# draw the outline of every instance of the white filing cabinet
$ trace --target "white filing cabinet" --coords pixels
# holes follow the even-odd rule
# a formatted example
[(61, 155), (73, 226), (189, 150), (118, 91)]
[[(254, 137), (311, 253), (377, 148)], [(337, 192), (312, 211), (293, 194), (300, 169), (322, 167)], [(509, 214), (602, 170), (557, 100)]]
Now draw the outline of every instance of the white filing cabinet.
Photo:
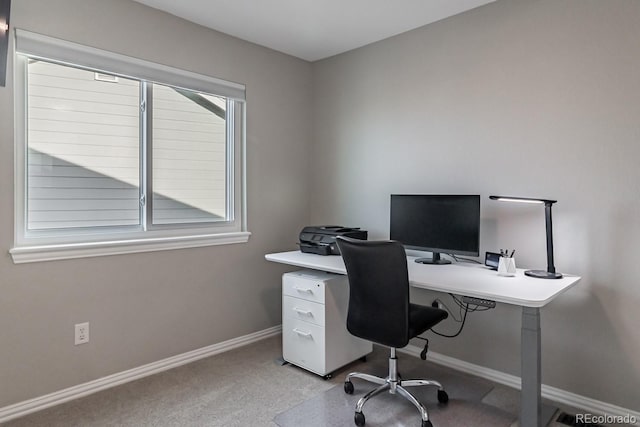
[(283, 274), (282, 286), (283, 298), (282, 306), (283, 344), (283, 358), (288, 362), (306, 369), (319, 375), (326, 376), (335, 370), (353, 361), (366, 355), (372, 351), (372, 343), (353, 336), (346, 330), (346, 323), (349, 292), (347, 276), (317, 271), (305, 270)]

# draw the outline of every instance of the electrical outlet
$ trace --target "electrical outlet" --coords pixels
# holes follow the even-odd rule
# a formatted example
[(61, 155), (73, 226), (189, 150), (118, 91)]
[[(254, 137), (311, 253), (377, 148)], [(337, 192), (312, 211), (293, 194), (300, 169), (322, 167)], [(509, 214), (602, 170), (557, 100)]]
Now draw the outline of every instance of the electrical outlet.
[(85, 344), (89, 342), (89, 321), (84, 323), (76, 324), (75, 327), (75, 345)]

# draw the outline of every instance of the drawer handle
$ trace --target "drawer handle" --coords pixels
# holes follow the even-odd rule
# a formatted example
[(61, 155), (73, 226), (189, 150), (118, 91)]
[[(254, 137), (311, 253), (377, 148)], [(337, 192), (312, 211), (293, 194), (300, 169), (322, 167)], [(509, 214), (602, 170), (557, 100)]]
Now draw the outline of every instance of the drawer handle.
[(313, 315), (314, 314), (310, 311), (306, 311), (295, 307), (292, 309), (299, 314), (302, 315), (312, 317)]
[(293, 331), (297, 334), (304, 337), (310, 337), (313, 335), (309, 332), (307, 332), (297, 329), (299, 328), (294, 328)]
[(307, 293), (312, 294), (313, 292), (313, 290), (308, 288), (301, 288), (296, 286), (292, 287), (297, 291), (303, 293)]

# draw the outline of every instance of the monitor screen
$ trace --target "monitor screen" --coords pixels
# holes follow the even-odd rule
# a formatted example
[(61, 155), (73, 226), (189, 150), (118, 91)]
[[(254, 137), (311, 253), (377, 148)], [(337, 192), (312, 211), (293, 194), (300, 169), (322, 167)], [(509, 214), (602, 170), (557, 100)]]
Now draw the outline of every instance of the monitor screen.
[(480, 195), (400, 195), (392, 194), (391, 198), (390, 221), (390, 238), (401, 242), (407, 248), (433, 252), (433, 259), (421, 259), (417, 262), (430, 263), (450, 263), (445, 260), (441, 260), (440, 253), (475, 256), (479, 256), (480, 204)]

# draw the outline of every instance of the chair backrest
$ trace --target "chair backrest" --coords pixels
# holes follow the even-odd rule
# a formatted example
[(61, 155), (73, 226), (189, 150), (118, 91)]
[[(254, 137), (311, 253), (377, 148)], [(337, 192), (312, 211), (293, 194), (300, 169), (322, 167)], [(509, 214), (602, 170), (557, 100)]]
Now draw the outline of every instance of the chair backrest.
[(394, 241), (370, 241), (338, 237), (337, 243), (346, 267), (349, 284), (349, 298), (347, 322), (347, 329), (352, 335), (387, 346), (399, 348), (407, 346), (409, 339), (409, 286), (406, 253), (401, 243)]

